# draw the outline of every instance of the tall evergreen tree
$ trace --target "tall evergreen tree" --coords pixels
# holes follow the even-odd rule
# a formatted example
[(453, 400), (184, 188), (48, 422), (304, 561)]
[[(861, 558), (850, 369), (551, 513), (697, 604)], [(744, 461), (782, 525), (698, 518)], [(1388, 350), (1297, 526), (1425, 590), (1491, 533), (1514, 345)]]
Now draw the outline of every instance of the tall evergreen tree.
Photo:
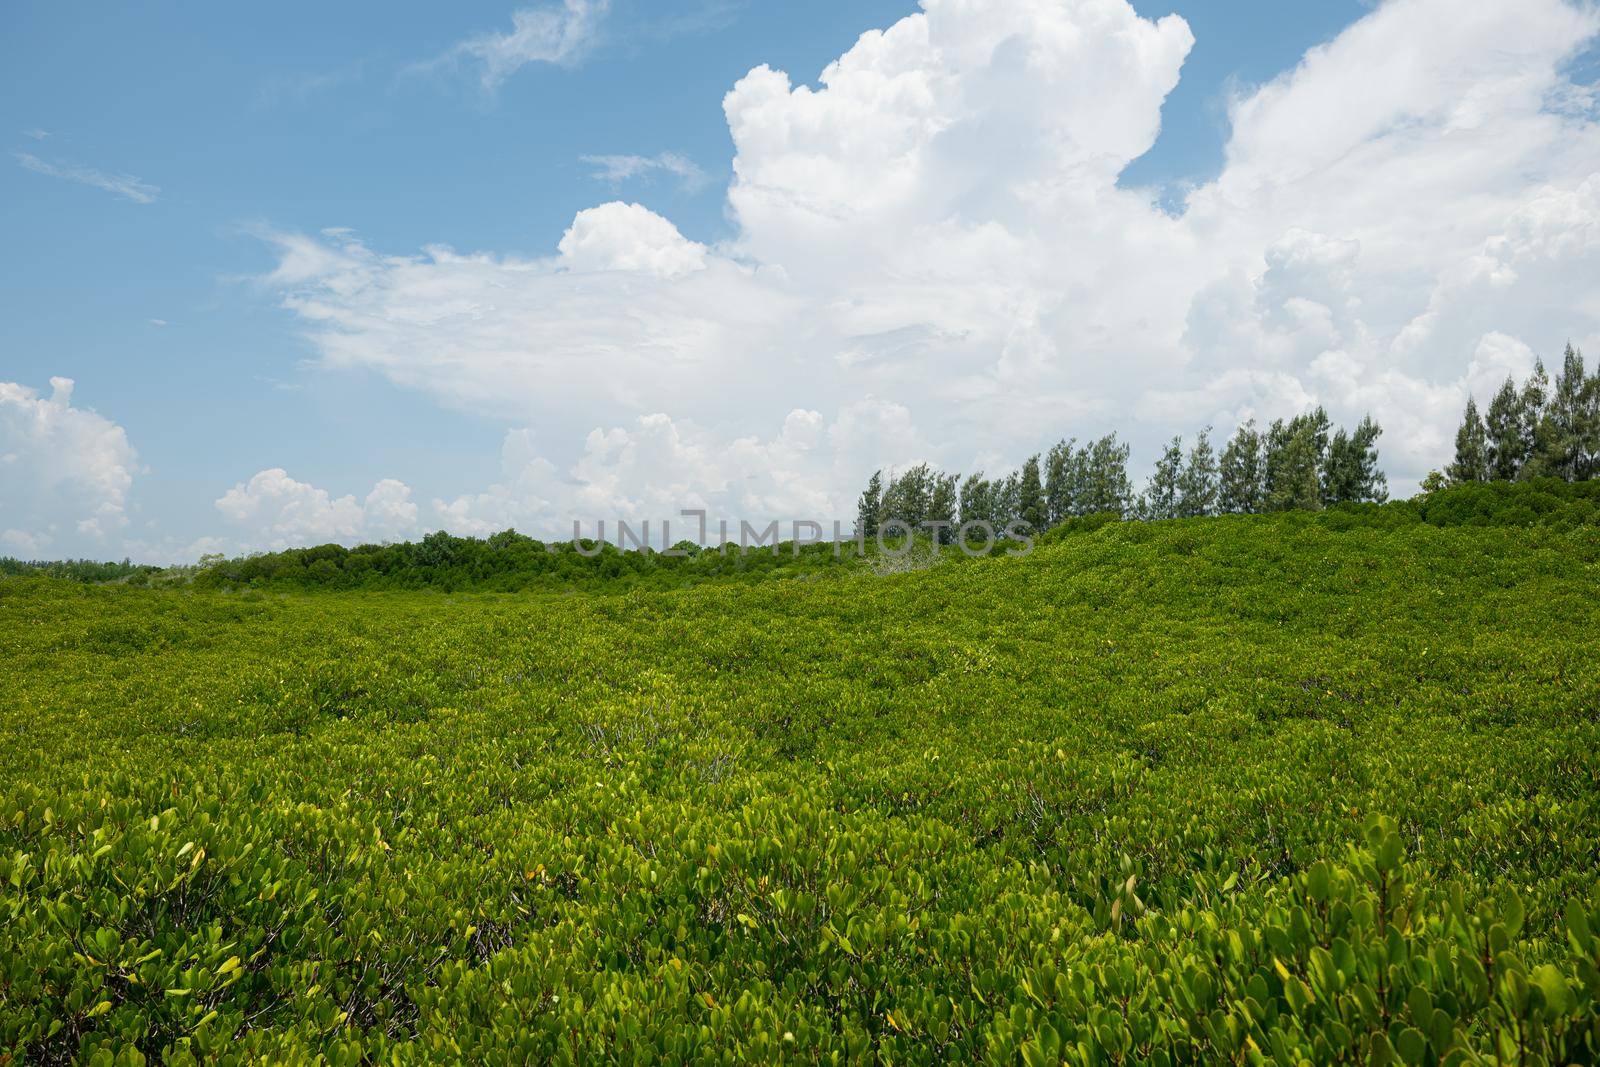
[(1048, 527), (1048, 511), (1040, 471), (1040, 457), (1036, 454), (1026, 460), (1020, 473), (1018, 486), (1017, 517), (1034, 531), (1042, 531)]
[(893, 520), (904, 522), (902, 494), (898, 487), (899, 477), (891, 467), (886, 476), (877, 519), (880, 532), (885, 524)]
[(1521, 427), (1521, 400), (1513, 379), (1509, 374), (1490, 404), (1485, 422), (1488, 476), (1490, 480), (1513, 480), (1517, 478), (1527, 457)]
[(866, 488), (859, 498), (856, 525), (856, 533), (859, 538), (871, 539), (876, 537), (879, 529), (879, 518), (883, 503), (883, 487), (882, 470), (873, 472)]
[(959, 498), (959, 519), (962, 524), (973, 522), (986, 522), (998, 528), (995, 522), (992, 483), (983, 477), (982, 472), (974, 472), (966, 477), (961, 486)]
[(1182, 437), (1175, 436), (1164, 449), (1153, 470), (1140, 501), (1139, 511), (1140, 517), (1149, 520), (1172, 519), (1177, 516), (1183, 460)]
[(1262, 511), (1282, 510), (1281, 501), (1288, 478), (1286, 462), (1288, 448), (1296, 433), (1294, 423), (1280, 418), (1272, 420), (1263, 436), (1263, 488)]
[(892, 520), (898, 520), (916, 531), (927, 518), (933, 487), (934, 473), (927, 463), (919, 463), (891, 480), (884, 493), (883, 503), (879, 518), (880, 527)]
[(952, 544), (956, 536), (958, 497), (956, 475), (937, 472), (933, 477), (929, 503), (925, 522), (944, 524), (937, 529), (938, 544)]
[(1288, 421), (1274, 420), (1267, 432), (1264, 510), (1268, 511), (1315, 510), (1321, 506), (1321, 471), (1328, 419), (1319, 407), (1314, 414), (1297, 416)]
[(1550, 425), (1546, 422), (1545, 413), (1550, 393), (1550, 381), (1542, 360), (1536, 360), (1533, 373), (1524, 384), (1519, 401), (1519, 429), (1524, 459), (1518, 477), (1525, 479), (1551, 475), (1556, 461)]
[(1125, 444), (1119, 444), (1114, 432), (1093, 442), (1087, 449), (1087, 458), (1083, 463), (1082, 492), (1079, 506), (1081, 514), (1111, 513), (1124, 518), (1132, 507), (1132, 486), (1126, 470), (1131, 449)]
[(1240, 425), (1224, 450), (1220, 464), (1219, 509), (1226, 513), (1254, 513), (1262, 510), (1264, 469), (1263, 438), (1252, 419)]
[[(1586, 379), (1579, 400), (1579, 479), (1586, 480), (1600, 476), (1600, 365), (1597, 365), (1596, 371)], [(1581, 365), (1582, 353), (1577, 352)]]
[(1309, 433), (1312, 449), (1319, 458), (1325, 456), (1330, 442), (1331, 421), (1325, 409), (1320, 405), (1311, 412), (1296, 416), (1290, 420), (1288, 425), (1291, 436), (1303, 432)]
[(1219, 475), (1217, 459), (1209, 439), (1210, 427), (1200, 432), (1180, 478), (1177, 513), (1181, 517), (1207, 516), (1215, 513), (1219, 488), (1218, 479)]
[(1469, 396), (1461, 425), (1457, 432), (1455, 442), (1455, 458), (1448, 471), (1449, 478), (1454, 483), (1477, 482), (1488, 480), (1490, 473), (1490, 451), (1487, 430), (1478, 410), (1475, 399)]
[(1049, 523), (1054, 525), (1078, 513), (1078, 504), (1081, 493), (1081, 460), (1073, 439), (1059, 442), (1047, 452), (1045, 464), (1045, 496)]
[(1322, 485), (1322, 500), (1325, 505), (1352, 502), (1382, 502), (1388, 498), (1386, 477), (1379, 469), (1376, 441), (1383, 431), (1368, 414), (1352, 433), (1339, 428), (1329, 443), (1323, 466)]
[(1542, 438), (1547, 449), (1546, 472), (1569, 481), (1577, 481), (1587, 476), (1586, 435), (1586, 379), (1582, 356), (1569, 342), (1564, 353), (1563, 363), (1544, 414)]
[(1021, 519), (1020, 490), (1020, 472), (1012, 471), (1003, 479), (996, 483), (993, 500), (993, 507), (997, 529), (1003, 532), (1005, 528)]

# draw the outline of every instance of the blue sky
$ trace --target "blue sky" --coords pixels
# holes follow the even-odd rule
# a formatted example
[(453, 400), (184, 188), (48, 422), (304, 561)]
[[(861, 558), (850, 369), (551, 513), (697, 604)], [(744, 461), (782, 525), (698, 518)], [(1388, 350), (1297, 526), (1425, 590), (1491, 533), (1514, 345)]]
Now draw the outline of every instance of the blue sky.
[[(115, 532), (73, 530), (85, 493), (34, 480), (6, 489), (0, 523), (43, 552), (186, 554), (200, 544), (235, 551), (324, 535), (349, 541), (366, 528), (230, 520), (218, 499), (259, 472), (279, 469), (334, 501), (398, 478), (419, 506), (415, 529), (449, 524), (428, 502), (523, 485), (522, 517), (542, 503), (564, 520), (572, 502), (531, 485), (508, 457), (531, 439), (554, 484), (591, 488), (583, 435), (673, 411), (646, 394), (595, 406), (537, 395), (507, 410), (428, 379), (441, 368), (395, 370), (385, 362), (383, 335), (353, 341), (359, 356), (334, 360), (322, 321), (285, 305), (296, 285), (272, 280), (290, 236), (348, 229), (376, 256), (417, 257), (435, 245), (521, 262), (549, 259), (580, 212), (614, 200), (643, 205), (690, 243), (799, 278), (806, 251), (780, 256), (728, 193), (736, 150), (722, 98), (762, 63), (808, 85), (866, 31), (887, 28), (917, 11), (917, 4), (590, 1), (575, 45), (554, 60), (527, 59), (497, 78), (468, 44), (511, 33), (514, 13), (570, 20), (571, 6), (472, 1), (449, 5), (112, 5), (93, 13), (45, 2), (8, 4), (0, 37), (0, 130), (9, 152), (0, 172), (0, 379), (48, 395), (52, 376), (74, 379), (70, 403), (120, 427), (135, 455)], [(1153, 146), (1113, 165), (1117, 194), (1140, 194), (1157, 215), (1238, 232), (1189, 204), (1194, 189), (1224, 194), (1231, 105), (1294, 69), (1308, 49), (1349, 36), (1353, 49), (1385, 47), (1347, 32), (1372, 9), (1346, 0), (1135, 1), (1127, 22), (1149, 37), (1122, 72), (1180, 73), (1172, 89), (1105, 82), (1083, 97), (1066, 64), (1033, 103), (1076, 115), (1105, 107), (1108, 123), (1160, 122)], [(1057, 433), (1044, 415), (1024, 419), (1027, 436), (959, 435), (988, 415), (899, 392), (891, 373), (788, 401), (791, 377), (752, 370), (753, 352), (733, 372), (760, 404), (732, 398), (727, 409), (697, 406), (682, 418), (725, 445), (753, 434), (776, 441), (787, 412), (810, 411), (836, 440), (841, 413), (863, 403), (904, 406), (921, 449), (945, 465), (1003, 467), (1073, 431), (1120, 427), (1139, 444), (1243, 414), (1278, 415), (1270, 400), (1323, 399), (1315, 388), (1225, 397), (1205, 390), (1231, 369), (1196, 339), (1195, 294), (1167, 331), (1186, 369), (1203, 368), (1199, 401), (1120, 396), (1108, 387), (1105, 355), (1071, 333), (1065, 308), (1041, 316), (1042, 344), (1080, 386), (1061, 385)], [(1286, 234), (1314, 233), (1335, 275), (1343, 242), (1356, 242), (1359, 277), (1384, 220), (1347, 216), (1338, 227), (1286, 208), (1274, 233), (1252, 234), (1204, 292), (1241, 272), (1259, 297)], [(1593, 9), (1547, 0), (1516, 61), (1567, 87), (1586, 83)], [(1391, 354), (1404, 327), (1426, 312), (1467, 241), (1428, 261), (1374, 265), (1417, 280), (1414, 300), (1298, 359), (1308, 366), (1382, 332)], [(1591, 159), (1545, 146), (1525, 160), (1519, 186), (1489, 175), (1497, 214), (1465, 220), (1481, 244), (1539, 187), (1581, 188)], [(1557, 337), (1522, 337), (1511, 320), (1463, 333), (1454, 367), (1398, 364), (1427, 388), (1454, 388), (1487, 335), (1543, 353)], [(949, 216), (978, 219), (992, 183), (1035, 165), (1001, 151)], [(837, 507), (849, 468), (863, 474), (900, 455), (829, 460), (827, 484), (793, 502)], [(979, 327), (878, 314), (894, 336), (970, 336)], [(1426, 25), (1426, 2), (1389, 5), (1396, 35)], [(694, 494), (732, 492), (721, 470), (673, 482)], [(1039, 240), (1075, 263), (1101, 250), (1053, 236)], [(794, 358), (848, 365), (836, 338)], [(1356, 146), (1393, 146), (1377, 120), (1350, 134)], [(1107, 31), (1072, 0), (1057, 0), (1083, 34)], [(772, 490), (725, 506), (776, 510), (783, 494)], [(1023, 38), (1059, 11), (1015, 11)], [(1495, 27), (1448, 45), (1489, 53)], [(1587, 148), (1593, 102), (1583, 99), (1573, 119)], [(507, 332), (538, 346), (543, 322), (519, 323)], [(1422, 85), (1403, 87), (1430, 116), (1441, 108)], [(1170, 234), (1141, 214), (1124, 233)], [(649, 494), (619, 489), (611, 502), (643, 507)], [(479, 369), (472, 395), (494, 394), (493, 372)], [(675, 168), (646, 167), (600, 156), (666, 160)], [(1155, 19), (1181, 15), (1193, 46), (1170, 21), (1158, 35)], [(1483, 86), (1508, 73), (1484, 57)], [(404, 322), (407, 312), (386, 302), (379, 317)], [(1010, 389), (1003, 367), (984, 388)], [(1566, 331), (1590, 329), (1575, 307)], [(319, 301), (340, 288), (319, 275)], [(1438, 49), (1420, 32), (1407, 48)], [(766, 405), (765, 425), (744, 412)]]

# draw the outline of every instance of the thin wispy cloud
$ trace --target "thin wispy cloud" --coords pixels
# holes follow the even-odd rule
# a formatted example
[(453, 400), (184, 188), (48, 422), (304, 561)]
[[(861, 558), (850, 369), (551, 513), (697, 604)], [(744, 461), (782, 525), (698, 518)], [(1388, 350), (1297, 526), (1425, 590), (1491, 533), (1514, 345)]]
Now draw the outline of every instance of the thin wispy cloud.
[(493, 94), (507, 78), (532, 62), (572, 67), (582, 61), (597, 43), (610, 0), (562, 0), (562, 3), (519, 9), (512, 13), (512, 30), (508, 33), (485, 33), (461, 41), (435, 60), (420, 65), (420, 69), (474, 65), (481, 67), (479, 78), (485, 92)]
[(630, 12), (627, 28), (618, 27), (618, 35), (631, 44), (641, 45), (669, 40), (679, 37), (718, 32), (732, 26), (750, 5), (750, 0), (700, 0), (693, 2), (687, 1), (680, 5), (662, 5), (639, 12)]
[(16, 158), (23, 167), (37, 173), (70, 181), (104, 190), (136, 203), (147, 204), (155, 202), (159, 198), (160, 188), (132, 176), (113, 174), (90, 167), (74, 164), (57, 164), (49, 162), (29, 153), (16, 153)]
[(259, 85), (256, 94), (257, 107), (268, 108), (279, 106), (304, 106), (313, 98), (343, 85), (360, 79), (363, 73), (362, 65), (358, 63), (334, 70), (324, 71), (279, 71), (267, 76)]
[(45, 130), (36, 128), (24, 131), (22, 135), (36, 141), (43, 141), (51, 136), (50, 132)]
[(652, 156), (627, 154), (587, 155), (580, 157), (581, 161), (595, 167), (590, 177), (615, 185), (633, 179), (649, 180), (659, 175), (667, 175), (676, 178), (685, 190), (692, 191), (702, 188), (710, 181), (708, 175), (692, 160), (678, 153), (665, 151)]

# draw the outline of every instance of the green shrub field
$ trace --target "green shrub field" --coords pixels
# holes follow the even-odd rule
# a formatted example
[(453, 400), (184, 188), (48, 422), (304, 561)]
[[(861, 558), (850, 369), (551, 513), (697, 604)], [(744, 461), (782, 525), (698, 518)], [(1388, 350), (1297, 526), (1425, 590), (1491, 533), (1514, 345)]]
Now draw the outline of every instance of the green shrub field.
[(259, 573), (152, 589), (24, 576), (0, 580), (0, 1063), (545, 1062), (1594, 1063), (1600, 1054), (1600, 544), (1592, 499), (1470, 488), (1432, 503), (1151, 523), (1082, 522), (1047, 536), (1027, 558), (956, 559), (900, 574), (821, 566), (744, 582), (705, 575), (692, 586), (369, 591), (278, 587), (309, 582)]

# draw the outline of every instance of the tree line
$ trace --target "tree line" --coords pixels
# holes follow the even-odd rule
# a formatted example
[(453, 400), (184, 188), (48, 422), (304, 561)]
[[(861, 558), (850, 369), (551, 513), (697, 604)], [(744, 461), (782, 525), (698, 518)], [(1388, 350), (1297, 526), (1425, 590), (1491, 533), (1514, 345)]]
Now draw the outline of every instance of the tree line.
[(857, 502), (857, 535), (874, 538), (894, 523), (932, 532), (947, 544), (968, 524), (983, 524), (996, 533), (1019, 528), (1038, 533), (1076, 517), (1110, 514), (1118, 518), (1158, 519), (1316, 509), (1342, 503), (1386, 501), (1388, 480), (1378, 466), (1377, 440), (1382, 428), (1368, 415), (1352, 430), (1333, 427), (1325, 409), (1273, 421), (1264, 432), (1251, 420), (1240, 426), (1219, 455), (1210, 441), (1210, 428), (1201, 431), (1186, 454), (1181, 435), (1167, 444), (1143, 491), (1135, 496), (1127, 468), (1131, 449), (1113, 433), (1079, 446), (1075, 438), (1060, 441), (1045, 453), (1032, 455), (1015, 471), (993, 480), (980, 471), (961, 477), (921, 463), (897, 475), (875, 471)]
[[(777, 551), (725, 552), (681, 542), (682, 556), (622, 549), (599, 541), (584, 541), (585, 555), (568, 542), (551, 545), (508, 529), (487, 538), (457, 537), (438, 530), (415, 542), (349, 547), (332, 544), (233, 558), (207, 557), (197, 566), (168, 567), (77, 561), (28, 563), (0, 558), (0, 598), (7, 578), (51, 578), (145, 586), (192, 585), (200, 589), (335, 590), (342, 589), (512, 592), (539, 589), (614, 591), (641, 588), (677, 588), (708, 582), (750, 583), (776, 579), (813, 579), (855, 571), (862, 557), (854, 551), (836, 555), (833, 543), (781, 544)], [(1535, 477), (1522, 480), (1449, 485), (1409, 499), (1327, 509), (1281, 512), (1280, 518), (1291, 523), (1310, 522), (1337, 530), (1361, 528), (1394, 529), (1411, 525), (1547, 527), (1566, 530), (1600, 525), (1600, 479), (1569, 483), (1557, 478)], [(1098, 511), (1054, 525), (1046, 540), (1099, 530), (1118, 517), (1113, 511)], [(869, 556), (877, 552), (870, 538), (865, 547)], [(1007, 547), (997, 542), (991, 551), (1001, 554)]]
[(39, 576), (59, 578), (91, 583), (108, 582), (161, 572), (163, 568), (142, 564), (135, 564), (126, 558), (120, 562), (106, 562), (87, 559), (69, 559), (52, 561), (36, 560), (24, 560), (12, 557), (0, 557), (0, 576), (15, 577)]
[(1474, 397), (1469, 397), (1456, 437), (1454, 459), (1446, 472), (1436, 472), (1422, 485), (1425, 490), (1437, 488), (1442, 484), (1558, 478), (1568, 482), (1586, 481), (1600, 475), (1600, 366), (1594, 375), (1586, 374), (1582, 352), (1568, 342), (1561, 367), (1553, 384), (1542, 361), (1536, 361), (1533, 371), (1520, 388), (1509, 374), (1482, 415)]

